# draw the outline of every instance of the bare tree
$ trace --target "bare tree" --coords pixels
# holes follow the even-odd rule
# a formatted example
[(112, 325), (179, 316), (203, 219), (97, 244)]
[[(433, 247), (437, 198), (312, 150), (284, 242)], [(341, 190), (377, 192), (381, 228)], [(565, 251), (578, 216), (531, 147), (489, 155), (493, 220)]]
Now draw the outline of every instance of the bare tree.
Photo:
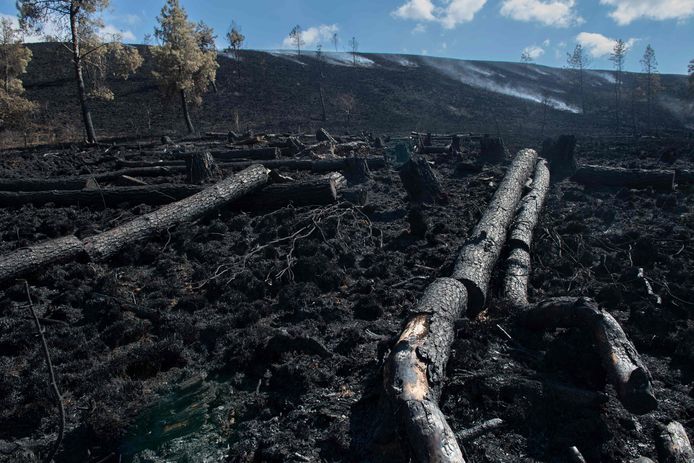
[(694, 91), (694, 59), (690, 60), (688, 67), (689, 77), (690, 90)]
[(359, 44), (355, 37), (351, 37), (349, 44), (353, 60), (353, 63), (356, 67), (357, 61), (357, 55)]
[(170, 99), (177, 95), (180, 96), (183, 115), (189, 133), (193, 133), (194, 129), (189, 112), (189, 100), (194, 104), (201, 104), (203, 95), (208, 87), (215, 79), (218, 66), (216, 59), (216, 52), (210, 49), (207, 32), (200, 34), (200, 29), (196, 24), (189, 21), (186, 12), (180, 5), (178, 0), (167, 0), (157, 19), (159, 27), (155, 29), (155, 35), (161, 44), (152, 49), (155, 69), (153, 73), (161, 88), (165, 97)]
[(331, 40), (335, 50), (335, 52), (338, 52), (339, 37), (337, 32), (333, 32)]
[(615, 82), (614, 86), (615, 94), (615, 114), (616, 130), (618, 134), (621, 126), (621, 118), (620, 120), (623, 88), (624, 84), (624, 67), (626, 56), (628, 49), (627, 44), (622, 39), (618, 39), (615, 44), (609, 58), (612, 62), (615, 70)]
[(344, 94), (340, 95), (337, 102), (339, 107), (344, 111), (346, 118), (346, 123), (349, 127), (351, 121), (351, 117), (353, 113), (355, 105), (356, 105), (356, 101), (353, 95), (348, 93), (349, 94)]
[(321, 119), (324, 123), (327, 119), (325, 101), (323, 86), (324, 73), (323, 70), (324, 61), (324, 57), (322, 49), (322, 44), (318, 44), (316, 50), (316, 58), (318, 62), (318, 67), (317, 80), (319, 92), (319, 96), (321, 105), (321, 113), (322, 117)]
[(298, 55), (301, 56), (301, 48), (305, 43), (303, 39), (303, 31), (300, 25), (296, 25), (290, 32), (289, 36), (292, 42), (295, 46), (297, 50)]
[(660, 77), (658, 73), (658, 65), (654, 50), (649, 43), (647, 46), (643, 56), (640, 62), (642, 66), (642, 70), (644, 75), (644, 90), (646, 98), (647, 108), (647, 120), (649, 129), (652, 125), (653, 103), (660, 89)]
[(587, 54), (584, 50), (581, 44), (577, 44), (572, 53), (567, 53), (567, 63), (570, 69), (572, 69), (575, 77), (575, 83), (579, 91), (581, 102), (582, 112), (586, 114), (585, 85), (585, 70), (590, 64), (590, 60)]
[[(87, 142), (96, 143), (96, 136), (88, 103), (89, 91), (85, 81), (85, 69), (91, 62), (94, 76), (104, 78), (109, 75), (125, 78), (139, 68), (143, 61), (135, 48), (123, 46), (120, 42), (120, 37), (114, 36), (111, 41), (104, 43), (99, 33), (103, 26), (99, 15), (109, 6), (109, 0), (16, 0), (22, 27), (40, 32), (48, 23), (69, 31), (65, 41), (69, 43), (72, 56), (78, 93), (86, 134)], [(101, 82), (93, 82), (91, 95), (112, 100), (114, 94)], [(106, 54), (111, 54), (111, 58), (107, 58)]]

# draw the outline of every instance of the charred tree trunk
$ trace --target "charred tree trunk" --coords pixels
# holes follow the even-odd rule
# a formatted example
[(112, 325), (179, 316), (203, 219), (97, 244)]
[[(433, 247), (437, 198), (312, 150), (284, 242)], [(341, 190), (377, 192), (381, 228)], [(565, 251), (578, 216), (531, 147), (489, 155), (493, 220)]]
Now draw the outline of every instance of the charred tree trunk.
[(364, 157), (352, 156), (345, 159), (345, 168), (344, 172), (347, 179), (351, 184), (360, 184), (369, 180), (371, 176), (367, 160)]
[(79, 100), (88, 143), (92, 144), (97, 142), (92, 120), (91, 113), (88, 105), (86, 87), (84, 82), (82, 56), (81, 51), (81, 45), (78, 21), (79, 6), (71, 6), (69, 16), (72, 41), (72, 50), (74, 67), (77, 84), (78, 96)]
[(572, 176), (576, 172), (577, 166), (575, 155), (576, 137), (572, 135), (561, 135), (557, 140), (546, 139), (543, 144), (541, 156), (548, 161), (551, 174), (554, 181)]
[(537, 158), (537, 154), (534, 150), (527, 149), (520, 151), (509, 167), (506, 175), (500, 184), (483, 216), (471, 233), (470, 237), (466, 242), (456, 260), (453, 277), (465, 284), (468, 292), (468, 313), (472, 316), (479, 314), (485, 306), (489, 282), (491, 278), (492, 271), (499, 257), (507, 235), (507, 231), (513, 219), (527, 180), (533, 171)]
[(659, 460), (660, 463), (690, 463), (694, 462), (694, 453), (690, 441), (684, 428), (679, 422), (674, 421), (663, 427), (656, 442), (658, 450)]
[(201, 184), (216, 177), (219, 171), (210, 153), (206, 152), (204, 153), (194, 153), (187, 157), (185, 161), (186, 165), (187, 183)]
[(43, 205), (51, 203), (60, 206), (67, 206), (71, 205), (104, 207), (111, 206), (116, 206), (123, 203), (157, 205), (170, 203), (188, 197), (201, 191), (201, 187), (190, 185), (159, 184), (161, 185), (134, 186), (115, 188), (72, 190), (35, 191), (21, 192), (12, 192), (0, 191), (0, 207), (18, 207), (25, 204)]
[(525, 324), (533, 329), (582, 328), (591, 333), (609, 380), (615, 387), (619, 399), (626, 409), (635, 414), (644, 414), (657, 409), (657, 401), (653, 393), (650, 373), (645, 364), (619, 324), (609, 313), (599, 308), (595, 302), (587, 298), (558, 298), (538, 303), (527, 311), (523, 319)]
[(231, 205), (231, 209), (248, 211), (269, 210), (276, 209), (290, 205), (297, 207), (326, 205), (336, 203), (340, 180), (332, 177), (313, 181), (272, 185), (266, 187), (261, 191), (238, 200)]
[(434, 203), (443, 200), (443, 192), (439, 180), (429, 164), (423, 157), (413, 157), (399, 169), (399, 175), (402, 181), (404, 187), (408, 194), (410, 202), (415, 203)]
[(327, 130), (320, 128), (316, 133), (316, 140), (319, 142), (324, 142), (322, 141), (328, 142), (331, 144), (336, 145), (337, 141), (327, 132)]
[(181, 89), (180, 92), (182, 111), (186, 126), (189, 134), (193, 134), (195, 132), (194, 128), (189, 112), (188, 103), (186, 95), (185, 90)]
[(497, 137), (490, 137), (486, 136), (480, 139), (480, 156), (479, 161), (485, 163), (501, 163), (507, 158), (507, 152), (503, 140)]
[(528, 304), (528, 283), (531, 270), (530, 249), (534, 230), (539, 220), (540, 214), (544, 205), (550, 182), (550, 173), (545, 160), (541, 159), (536, 163), (531, 191), (525, 195), (521, 201), (509, 238), (509, 253), (503, 291), (505, 298), (517, 306), (524, 306)]
[(461, 137), (457, 135), (453, 135), (452, 137), (451, 144), (449, 150), (451, 154), (461, 153)]
[(84, 247), (82, 241), (73, 236), (68, 236), (41, 243), (0, 256), (0, 284), (12, 282), (16, 279), (40, 271), (49, 265), (74, 260), (84, 253)]
[(389, 399), (394, 417), (403, 439), (406, 455), (404, 461), (451, 463), (464, 463), (463, 456), (454, 434), (438, 406), (440, 391), (455, 334), (455, 321), (464, 314), (467, 301), (465, 287), (458, 281), (448, 278), (438, 278), (426, 290), (392, 350), (384, 368), (384, 383), (386, 395)]
[(658, 190), (672, 191), (675, 186), (675, 172), (668, 170), (627, 169), (623, 168), (590, 165), (586, 165), (579, 168), (573, 176), (572, 180), (578, 183), (592, 185), (611, 186), (638, 189), (651, 187)]
[(250, 149), (234, 150), (223, 152), (216, 152), (211, 155), (218, 161), (230, 161), (243, 159), (252, 160), (265, 160), (278, 159), (280, 156), (280, 149), (275, 147), (263, 148)]
[(65, 237), (31, 246), (0, 257), (0, 284), (41, 269), (50, 264), (63, 261), (73, 260), (86, 253), (89, 259), (96, 261), (108, 259), (124, 248), (157, 233), (201, 216), (265, 185), (269, 178), (269, 171), (261, 166), (253, 166), (194, 195), (175, 203), (164, 206), (153, 212), (137, 218), (113, 229), (82, 240), (75, 237)]
[(323, 87), (321, 83), (319, 83), (319, 92), (321, 107), (321, 119), (323, 122), (327, 122), (327, 117)]

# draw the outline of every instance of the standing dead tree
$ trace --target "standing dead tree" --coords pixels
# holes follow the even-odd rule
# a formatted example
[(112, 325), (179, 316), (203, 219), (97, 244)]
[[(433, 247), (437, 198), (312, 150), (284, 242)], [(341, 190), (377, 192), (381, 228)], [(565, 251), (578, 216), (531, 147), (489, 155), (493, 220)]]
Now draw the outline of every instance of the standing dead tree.
[[(69, 46), (72, 57), (79, 100), (88, 143), (95, 143), (97, 140), (88, 101), (90, 96), (109, 100), (113, 98), (113, 93), (105, 84), (106, 77), (126, 78), (141, 66), (142, 58), (134, 47), (124, 47), (120, 42), (120, 37), (114, 36), (108, 41), (103, 41), (100, 33), (104, 25), (98, 17), (109, 5), (109, 0), (17, 0), (17, 6), (19, 10), (20, 22), (23, 28), (41, 31), (47, 25), (52, 25), (62, 32), (67, 32), (65, 41)], [(86, 82), (85, 75), (91, 68), (91, 89)]]
[(297, 50), (297, 55), (301, 57), (301, 48), (305, 43), (303, 36), (303, 28), (299, 25), (297, 25), (290, 31), (289, 36), (291, 43), (293, 43)]
[(585, 82), (585, 70), (590, 64), (590, 60), (582, 45), (577, 43), (572, 53), (567, 53), (567, 63), (569, 67), (573, 72), (574, 76), (574, 82), (579, 92), (581, 102), (582, 114), (586, 113)]
[(357, 62), (357, 54), (359, 47), (359, 43), (356, 38), (357, 37), (352, 37), (349, 42), (350, 50), (352, 57), (353, 61), (353, 65), (356, 66)]
[(615, 71), (614, 75), (615, 79), (614, 87), (615, 99), (615, 127), (616, 133), (619, 133), (621, 129), (621, 112), (622, 98), (624, 83), (624, 67), (628, 46), (622, 39), (618, 39), (615, 44), (609, 58), (612, 61)]
[(647, 107), (647, 122), (649, 129), (652, 127), (653, 121), (653, 108), (654, 102), (660, 89), (660, 77), (658, 73), (658, 65), (654, 50), (649, 43), (640, 62), (642, 66), (644, 85), (643, 91), (645, 92)]

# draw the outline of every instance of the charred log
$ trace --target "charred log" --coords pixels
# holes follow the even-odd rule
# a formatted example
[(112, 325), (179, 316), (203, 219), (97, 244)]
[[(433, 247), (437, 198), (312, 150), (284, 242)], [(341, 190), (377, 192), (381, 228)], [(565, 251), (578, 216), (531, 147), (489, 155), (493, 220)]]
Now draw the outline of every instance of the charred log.
[(648, 188), (653, 188), (659, 190), (663, 190), (672, 191), (675, 186), (675, 171), (665, 170), (629, 169), (615, 167), (611, 167), (591, 165), (586, 165), (578, 168), (578, 169), (571, 179), (576, 182), (589, 185), (595, 185), (621, 187), (637, 189)]
[(536, 226), (548, 192), (550, 180), (550, 174), (545, 160), (541, 159), (536, 163), (531, 190), (523, 198), (520, 203), (509, 238), (509, 254), (503, 287), (504, 297), (517, 306), (525, 306), (528, 302), (528, 284), (531, 267), (530, 248), (534, 230)]
[(76, 259), (84, 253), (84, 249), (83, 242), (74, 236), (67, 236), (34, 245), (0, 256), (0, 284), (11, 282), (17, 278), (38, 272), (43, 269), (48, 265), (70, 261)]
[(635, 414), (644, 414), (657, 409), (657, 401), (653, 393), (650, 372), (620, 325), (611, 314), (601, 308), (589, 298), (556, 298), (533, 305), (524, 315), (523, 320), (526, 325), (534, 329), (581, 328), (591, 333), (609, 380), (615, 387), (619, 399), (626, 409)]
[(260, 161), (265, 160), (280, 159), (280, 148), (258, 148), (256, 149), (244, 149), (213, 153), (213, 157), (218, 161), (230, 161), (242, 159)]
[(533, 150), (526, 149), (519, 152), (509, 168), (506, 175), (500, 184), (483, 216), (471, 233), (470, 237), (466, 242), (456, 260), (453, 277), (465, 284), (468, 291), (468, 314), (475, 317), (484, 307), (492, 271), (499, 257), (507, 236), (507, 231), (514, 217), (514, 213), (521, 198), (525, 184), (533, 170), (537, 159), (537, 153)]
[(384, 369), (384, 386), (402, 433), (407, 451), (416, 462), (465, 462), (455, 436), (438, 406), (441, 385), (455, 334), (454, 322), (464, 314), (466, 303), (466, 289), (460, 282), (449, 278), (441, 278), (434, 281), (426, 290), (392, 350)]
[(690, 463), (694, 462), (694, 453), (690, 441), (684, 428), (679, 422), (674, 421), (664, 426), (659, 434), (656, 442), (657, 446), (660, 463)]
[(247, 196), (236, 201), (231, 205), (231, 209), (248, 211), (271, 210), (292, 205), (296, 207), (328, 205), (337, 201), (337, 193), (341, 184), (339, 178), (329, 177), (313, 181), (280, 184), (267, 186), (259, 192)]

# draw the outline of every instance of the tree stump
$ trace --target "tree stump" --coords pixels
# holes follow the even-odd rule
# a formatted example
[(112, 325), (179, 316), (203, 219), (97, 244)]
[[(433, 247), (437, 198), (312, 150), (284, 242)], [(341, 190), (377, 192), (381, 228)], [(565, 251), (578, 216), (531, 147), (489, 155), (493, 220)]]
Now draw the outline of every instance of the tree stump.
[(378, 149), (382, 149), (385, 148), (385, 145), (382, 138), (381, 137), (377, 137), (374, 142), (374, 148)]
[(436, 175), (429, 164), (424, 158), (418, 156), (412, 158), (401, 167), (399, 171), (399, 175), (408, 194), (410, 202), (415, 203), (431, 203), (440, 202), (444, 197), (441, 185)]
[(461, 140), (460, 136), (456, 135), (452, 136), (451, 144), (449, 150), (451, 154), (461, 153)]
[(347, 179), (350, 184), (360, 184), (369, 180), (371, 176), (367, 160), (363, 157), (351, 156), (345, 159), (345, 168), (344, 173)]
[(337, 142), (330, 134), (326, 129), (320, 128), (316, 133), (316, 140), (319, 142), (325, 141), (330, 143), (334, 145), (338, 143)]
[(415, 237), (421, 239), (425, 237), (429, 229), (429, 220), (422, 209), (420, 205), (413, 205), (408, 212), (408, 222), (410, 226), (410, 234)]
[(168, 136), (165, 135), (161, 137), (161, 144), (165, 145), (169, 145), (173, 144), (173, 143), (172, 139)]
[(507, 152), (503, 140), (498, 137), (490, 137), (486, 135), (480, 139), (480, 155), (479, 162), (486, 163), (502, 163), (507, 157)]
[(187, 182), (194, 184), (201, 184), (216, 177), (219, 171), (212, 156), (209, 152), (202, 152), (192, 154), (185, 159), (186, 165)]
[(573, 175), (577, 169), (577, 163), (575, 159), (576, 136), (572, 135), (561, 135), (557, 140), (547, 139), (543, 142), (543, 146), (541, 156), (548, 161), (551, 175), (553, 180), (558, 179), (562, 179)]

